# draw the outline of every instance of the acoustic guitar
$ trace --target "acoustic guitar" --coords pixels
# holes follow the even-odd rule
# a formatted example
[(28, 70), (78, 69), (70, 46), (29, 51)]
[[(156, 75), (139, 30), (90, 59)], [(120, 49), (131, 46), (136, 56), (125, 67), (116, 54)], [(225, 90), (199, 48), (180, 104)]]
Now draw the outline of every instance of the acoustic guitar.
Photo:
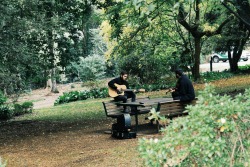
[(139, 90), (135, 89), (127, 89), (126, 85), (113, 84), (118, 88), (118, 91), (119, 89), (121, 93), (119, 94), (118, 95), (117, 91), (109, 87), (108, 88), (108, 92), (110, 97), (116, 97), (120, 95), (125, 95), (123, 94), (127, 91), (128, 93), (128, 91), (139, 92), (145, 92), (145, 89), (137, 89)]

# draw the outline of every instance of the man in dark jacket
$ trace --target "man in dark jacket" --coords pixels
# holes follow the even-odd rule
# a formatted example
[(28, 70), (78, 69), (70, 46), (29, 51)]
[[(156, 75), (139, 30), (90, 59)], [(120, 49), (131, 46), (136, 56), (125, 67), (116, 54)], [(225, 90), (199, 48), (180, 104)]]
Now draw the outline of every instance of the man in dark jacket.
[(193, 85), (189, 78), (185, 75), (181, 69), (179, 69), (175, 71), (176, 75), (176, 77), (178, 80), (176, 84), (176, 87), (174, 88), (174, 92), (172, 92), (172, 96), (174, 100), (187, 101), (191, 101), (195, 99), (195, 93)]
[[(108, 86), (112, 89), (117, 92), (117, 96), (115, 97), (114, 98), (115, 101), (124, 101), (122, 102), (126, 103), (128, 98), (131, 98), (131, 101), (134, 102), (136, 98), (136, 96), (134, 92), (132, 91), (126, 91), (122, 90), (125, 88), (123, 87), (124, 85), (126, 89), (129, 89), (129, 85), (127, 81), (128, 75), (128, 73), (124, 71), (123, 70), (120, 74), (120, 76), (108, 82)], [(122, 87), (124, 88), (121, 88)]]

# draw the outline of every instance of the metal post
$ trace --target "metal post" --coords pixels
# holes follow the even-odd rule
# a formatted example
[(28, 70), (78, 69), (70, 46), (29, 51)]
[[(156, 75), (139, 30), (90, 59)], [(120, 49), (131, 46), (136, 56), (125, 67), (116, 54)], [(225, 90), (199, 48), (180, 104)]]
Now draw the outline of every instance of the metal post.
[(212, 63), (213, 61), (211, 56), (210, 63), (210, 71), (212, 72), (213, 71), (212, 67)]

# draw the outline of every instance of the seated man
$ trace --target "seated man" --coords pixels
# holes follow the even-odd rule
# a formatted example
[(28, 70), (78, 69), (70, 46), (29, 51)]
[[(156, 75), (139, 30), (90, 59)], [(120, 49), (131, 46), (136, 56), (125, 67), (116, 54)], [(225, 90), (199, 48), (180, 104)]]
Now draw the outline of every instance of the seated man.
[[(115, 101), (124, 101), (122, 102), (126, 103), (128, 98), (131, 98), (131, 100), (133, 103), (136, 99), (136, 96), (134, 92), (132, 91), (127, 91), (123, 89), (129, 89), (129, 85), (127, 81), (128, 76), (127, 72), (123, 71), (122, 70), (119, 77), (115, 78), (108, 82), (108, 86), (112, 89), (117, 92), (117, 94), (114, 98)], [(125, 107), (124, 109), (126, 109), (123, 111), (128, 112)]]
[(176, 75), (176, 77), (178, 80), (175, 87), (173, 93), (172, 91), (172, 96), (174, 100), (187, 101), (191, 101), (195, 99), (195, 93), (193, 85), (189, 78), (185, 75), (181, 69), (179, 69), (175, 71)]

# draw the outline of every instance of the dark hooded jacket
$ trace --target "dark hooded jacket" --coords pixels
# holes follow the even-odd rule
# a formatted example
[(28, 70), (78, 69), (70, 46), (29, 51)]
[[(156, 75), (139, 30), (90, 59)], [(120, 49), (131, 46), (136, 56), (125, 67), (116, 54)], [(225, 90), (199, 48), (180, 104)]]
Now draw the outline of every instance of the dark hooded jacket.
[(175, 96), (179, 96), (180, 97), (180, 101), (191, 101), (195, 99), (195, 93), (193, 85), (189, 78), (185, 75), (183, 74), (178, 80), (176, 84), (176, 92)]

